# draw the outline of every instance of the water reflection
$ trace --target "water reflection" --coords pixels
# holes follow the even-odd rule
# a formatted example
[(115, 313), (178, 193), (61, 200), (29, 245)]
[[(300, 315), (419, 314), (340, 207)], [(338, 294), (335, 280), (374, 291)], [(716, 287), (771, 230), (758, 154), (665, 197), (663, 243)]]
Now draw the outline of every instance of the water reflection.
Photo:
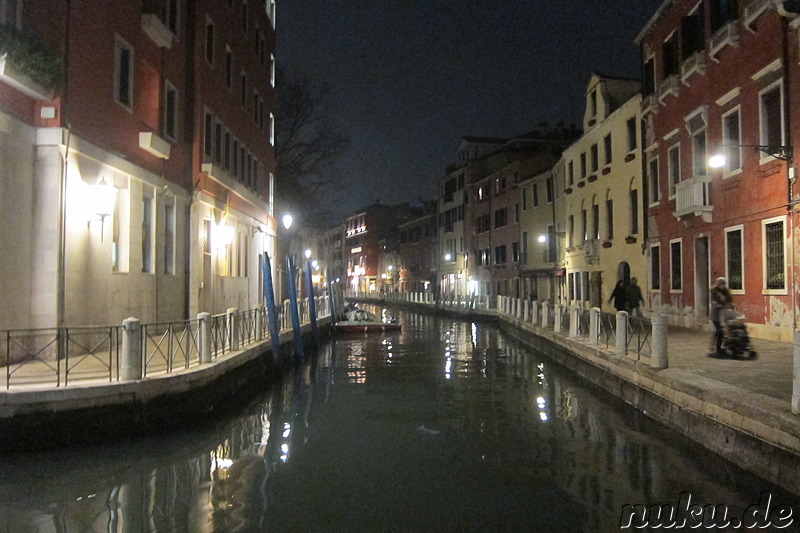
[(396, 312), (404, 327), (399, 333), (343, 337), (322, 347), (317, 357), (297, 366), (242, 413), (189, 431), (182, 430), (113, 446), (58, 451), (8, 458), (0, 467), (0, 531), (19, 532), (213, 532), (291, 530), (312, 531), (454, 530), (483, 531), (616, 531), (623, 504), (664, 504), (676, 501), (678, 494), (688, 490), (701, 502), (727, 505), (739, 513), (766, 489), (800, 512), (799, 502), (673, 434), (553, 366), (548, 360), (506, 338), (492, 326)]

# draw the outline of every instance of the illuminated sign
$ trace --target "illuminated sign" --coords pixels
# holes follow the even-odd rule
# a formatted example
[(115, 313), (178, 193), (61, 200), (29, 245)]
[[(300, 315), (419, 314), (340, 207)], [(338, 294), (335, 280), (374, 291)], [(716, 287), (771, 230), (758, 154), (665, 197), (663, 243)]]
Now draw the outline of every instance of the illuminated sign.
[(360, 253), (362, 251), (362, 247), (356, 247), (351, 249), (351, 253)]

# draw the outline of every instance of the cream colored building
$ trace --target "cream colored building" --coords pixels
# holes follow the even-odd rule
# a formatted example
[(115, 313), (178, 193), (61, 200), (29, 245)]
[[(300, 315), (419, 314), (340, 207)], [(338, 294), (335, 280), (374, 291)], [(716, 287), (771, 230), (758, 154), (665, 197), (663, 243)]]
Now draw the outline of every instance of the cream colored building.
[(565, 236), (565, 272), (567, 283), (566, 300), (588, 307), (600, 307), (605, 311), (613, 311), (613, 305), (608, 301), (617, 281), (636, 278), (644, 294), (646, 285), (646, 261), (642, 247), (644, 231), (642, 174), (639, 81), (604, 77), (593, 73), (586, 87), (586, 105), (583, 136), (563, 153), (564, 175), (563, 190), (559, 190)]

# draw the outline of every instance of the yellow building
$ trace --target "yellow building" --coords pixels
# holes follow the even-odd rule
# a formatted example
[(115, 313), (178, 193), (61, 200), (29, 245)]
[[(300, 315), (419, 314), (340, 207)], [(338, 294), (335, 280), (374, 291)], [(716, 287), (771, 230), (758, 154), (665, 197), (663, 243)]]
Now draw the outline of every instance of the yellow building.
[(566, 300), (587, 307), (600, 307), (605, 311), (615, 310), (609, 299), (617, 281), (629, 283), (632, 278), (639, 278), (641, 287), (646, 278), (646, 262), (643, 254), (644, 220), (642, 212), (642, 171), (639, 81), (604, 77), (593, 73), (587, 85), (583, 136), (563, 153), (564, 174), (557, 184), (557, 212), (561, 213), (564, 231), (566, 290)]

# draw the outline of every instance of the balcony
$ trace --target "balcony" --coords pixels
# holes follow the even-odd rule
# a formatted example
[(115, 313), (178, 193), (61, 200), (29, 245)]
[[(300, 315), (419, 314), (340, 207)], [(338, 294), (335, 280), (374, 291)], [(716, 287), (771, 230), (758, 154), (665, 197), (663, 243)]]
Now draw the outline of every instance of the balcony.
[(774, 2), (771, 0), (753, 0), (751, 3), (744, 7), (744, 24), (747, 29), (752, 31), (751, 26), (760, 15), (771, 7)]
[(692, 74), (697, 73), (702, 75), (705, 74), (706, 66), (706, 59), (705, 52), (701, 50), (693, 54), (681, 64), (681, 80), (685, 83)]
[(734, 20), (727, 23), (717, 30), (717, 31), (711, 38), (710, 56), (714, 59), (717, 54), (727, 45), (734, 47), (738, 47), (739, 37), (737, 23), (738, 22)]
[(663, 102), (666, 97), (671, 94), (676, 96), (678, 95), (679, 85), (677, 75), (673, 74), (668, 77), (662, 81), (659, 85), (658, 90), (658, 95), (659, 101)]
[(657, 99), (655, 94), (651, 94), (642, 98), (641, 105), (641, 112), (643, 115), (649, 112), (655, 112), (658, 108), (657, 103)]
[(150, 13), (143, 13), (141, 19), (142, 29), (156, 45), (162, 48), (170, 49), (173, 41), (174, 35), (164, 24), (157, 15)]
[(0, 26), (0, 79), (32, 98), (40, 100), (51, 100), (54, 95), (54, 90), (60, 78), (60, 59), (53, 53), (33, 37), (8, 25)]
[(710, 182), (710, 176), (697, 176), (691, 179), (682, 181), (676, 185), (676, 206), (674, 216), (679, 219), (683, 217), (692, 215), (697, 216), (701, 216), (705, 222), (711, 222), (711, 218), (713, 207), (710, 202), (709, 190), (708, 185)]

